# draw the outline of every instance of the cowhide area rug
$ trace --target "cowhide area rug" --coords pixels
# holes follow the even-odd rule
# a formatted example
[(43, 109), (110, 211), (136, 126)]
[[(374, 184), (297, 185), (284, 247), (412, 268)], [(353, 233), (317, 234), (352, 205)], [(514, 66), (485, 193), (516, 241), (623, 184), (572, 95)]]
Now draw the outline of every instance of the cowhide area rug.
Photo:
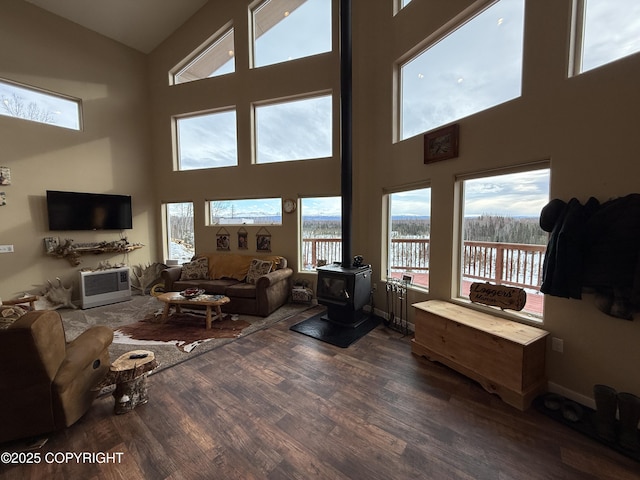
[(214, 321), (210, 330), (205, 329), (205, 310), (189, 310), (183, 307), (180, 314), (172, 313), (166, 323), (160, 322), (163, 304), (152, 296), (134, 295), (130, 301), (83, 310), (61, 309), (57, 310), (62, 316), (66, 337), (69, 342), (93, 325), (106, 325), (114, 329), (114, 340), (109, 350), (112, 361), (128, 351), (142, 349), (153, 351), (159, 366), (155, 372), (171, 366), (245, 336), (268, 327), (310, 308), (310, 305), (286, 304), (267, 317), (223, 314), (223, 319)]

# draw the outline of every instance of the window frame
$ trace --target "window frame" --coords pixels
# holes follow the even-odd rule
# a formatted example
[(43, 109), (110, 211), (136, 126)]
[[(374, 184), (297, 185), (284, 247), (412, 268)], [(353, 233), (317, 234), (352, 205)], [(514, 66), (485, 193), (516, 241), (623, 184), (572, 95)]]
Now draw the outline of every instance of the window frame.
[[(193, 51), (182, 60), (173, 68), (169, 72), (169, 84), (173, 86), (209, 78), (235, 73), (236, 69), (235, 40), (235, 31), (232, 21), (217, 31), (200, 46)], [(178, 81), (176, 78), (195, 65), (217, 46), (223, 42), (230, 34), (233, 39), (233, 55), (229, 56), (233, 59), (234, 67), (233, 72), (229, 72), (216, 75), (211, 75), (191, 80)]]
[[(551, 161), (547, 159), (528, 163), (455, 175), (454, 187), (455, 194), (454, 213), (454, 255), (452, 259), (452, 266), (451, 301), (467, 305), (473, 304), (468, 297), (463, 297), (461, 293), (463, 280), (462, 269), (464, 258), (464, 232), (465, 200), (464, 182), (470, 180), (543, 170), (549, 170), (549, 201), (552, 179)], [(499, 312), (504, 316), (534, 325), (539, 326), (544, 324), (544, 302), (542, 313), (538, 315), (527, 311), (506, 311), (498, 308), (474, 303), (473, 307), (493, 313)]]
[(467, 117), (476, 115), (522, 97), (523, 87), (526, 19), (526, 0), (522, 0), (523, 4), (523, 27), (521, 39), (520, 76), (519, 94), (513, 97), (471, 113), (464, 114), (460, 117), (454, 117), (436, 124), (418, 132), (405, 137), (403, 132), (405, 123), (403, 107), (404, 101), (403, 68), (448, 38), (455, 34), (461, 29), (491, 8), (503, 0), (486, 0), (482, 2), (472, 6), (431, 34), (395, 62), (394, 67), (394, 114), (393, 143), (404, 141), (427, 132), (461, 120)]
[(587, 10), (588, 0), (572, 0), (572, 11), (570, 29), (571, 36), (569, 44), (568, 76), (571, 77), (577, 76), (606, 66), (630, 56), (640, 54), (640, 50), (624, 55), (610, 58), (605, 62), (587, 69), (583, 69), (585, 46), (585, 35), (587, 16)]
[[(19, 94), (12, 90), (16, 89), (18, 92), (22, 90), (39, 96), (43, 96), (47, 97), (53, 101), (67, 103), (75, 105), (76, 109), (77, 123), (77, 127), (73, 126), (62, 125), (51, 122), (30, 118), (24, 116), (1, 113), (0, 117), (12, 118), (39, 124), (53, 126), (59, 128), (75, 131), (84, 131), (83, 118), (83, 103), (81, 99), (73, 97), (56, 92), (37, 87), (0, 77), (0, 85), (5, 87), (12, 91), (12, 96), (17, 97)], [(8, 107), (9, 101), (5, 99), (3, 102)], [(31, 101), (29, 106), (36, 102)], [(41, 108), (37, 104), (36, 108)]]
[[(335, 104), (335, 98), (332, 90), (325, 90), (321, 91), (305, 93), (276, 99), (255, 102), (252, 104), (253, 148), (253, 164), (258, 165), (280, 164), (289, 162), (306, 161), (327, 158), (331, 158), (334, 154), (335, 149), (334, 134), (334, 126), (335, 120), (334, 116)], [(258, 123), (258, 113), (259, 109), (316, 99), (327, 98), (330, 100), (330, 110), (329, 115), (330, 125), (328, 126), (330, 146), (330, 151), (328, 155), (324, 156), (311, 156), (303, 158), (295, 158), (262, 162), (259, 161), (259, 141), (260, 135)]]
[(175, 260), (179, 261), (181, 259), (174, 259), (171, 255), (171, 246), (170, 229), (171, 225), (169, 205), (190, 204), (193, 214), (193, 240), (194, 254), (195, 252), (195, 219), (194, 202), (188, 201), (180, 202), (179, 200), (174, 202), (164, 202), (161, 204), (162, 214), (162, 224), (163, 240), (164, 258), (168, 260)]
[[(261, 198), (239, 198), (209, 199), (205, 200), (206, 221), (205, 225), (209, 227), (216, 227), (218, 228), (228, 226), (282, 226), (283, 222), (283, 202), (281, 197), (265, 197)], [(249, 223), (240, 221), (236, 222), (230, 222), (226, 221), (220, 222), (214, 222), (212, 216), (212, 203), (217, 202), (256, 202), (263, 201), (266, 200), (277, 200), (279, 203), (279, 214), (280, 222), (259, 222)], [(227, 217), (219, 217), (222, 219), (229, 220)], [(278, 217), (278, 213), (273, 216)], [(230, 217), (231, 220), (236, 217)]]
[[(272, 66), (312, 57), (329, 53), (333, 51), (333, 21), (334, 13), (333, 8), (334, 6), (332, 0), (323, 0), (329, 3), (329, 38), (330, 46), (328, 50), (303, 55), (304, 56), (281, 60), (270, 63), (266, 63), (258, 65), (256, 63), (256, 44), (258, 39), (279, 23), (279, 21), (275, 23), (256, 38), (256, 30), (257, 32), (255, 17), (256, 13), (267, 6), (272, 0), (257, 0), (250, 4), (248, 8), (249, 30), (249, 69), (255, 69)], [(305, 2), (303, 0), (300, 5), (296, 6), (292, 11), (300, 7)], [(285, 12), (285, 17), (288, 17), (288, 12)]]
[[(211, 110), (187, 113), (188, 114), (175, 115), (172, 117), (174, 153), (174, 172), (183, 172), (212, 169), (237, 167), (239, 165), (238, 124), (238, 114), (236, 106), (230, 106)], [(210, 166), (183, 169), (181, 156), (180, 121), (217, 114), (223, 114), (226, 113), (234, 113), (235, 143), (235, 164), (228, 165)]]
[[(392, 233), (392, 195), (409, 192), (428, 189), (430, 190), (430, 198), (432, 191), (432, 186), (431, 182), (420, 182), (418, 183), (390, 188), (385, 188), (383, 191), (382, 201), (383, 231), (381, 259), (383, 268), (381, 269), (386, 275), (380, 279), (383, 281), (392, 276), (390, 261)], [(417, 284), (412, 282), (407, 285), (407, 288), (419, 291), (426, 292), (430, 291), (430, 266), (431, 236), (431, 220), (430, 221), (429, 232), (429, 244), (428, 249), (429, 253), (427, 262), (429, 266), (427, 269), (427, 284)], [(433, 216), (431, 208), (428, 213), (429, 219)], [(429, 200), (430, 207), (432, 206), (431, 197)]]
[[(337, 199), (341, 208), (342, 205), (341, 195), (316, 195), (310, 196), (302, 196), (297, 199), (298, 205), (298, 223), (299, 227), (298, 244), (298, 271), (306, 273), (316, 273), (317, 265), (307, 269), (305, 265), (304, 246), (304, 232), (303, 227), (304, 207), (303, 203), (307, 200), (320, 199)], [(342, 210), (340, 209), (339, 213), (340, 221), (340, 235), (339, 239), (341, 244), (340, 249), (340, 255), (334, 260), (325, 259), (330, 263), (334, 261), (340, 261), (342, 258)]]

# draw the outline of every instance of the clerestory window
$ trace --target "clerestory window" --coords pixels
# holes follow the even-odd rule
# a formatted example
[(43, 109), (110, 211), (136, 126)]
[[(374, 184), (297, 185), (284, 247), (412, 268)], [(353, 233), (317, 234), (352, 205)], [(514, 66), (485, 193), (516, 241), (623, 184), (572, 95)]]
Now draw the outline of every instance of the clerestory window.
[(332, 156), (332, 95), (326, 95), (255, 106), (256, 156), (256, 163), (268, 163), (321, 158)]
[(8, 116), (39, 123), (75, 130), (81, 130), (81, 104), (80, 100), (5, 80), (0, 80), (0, 115)]
[(226, 74), (235, 72), (234, 28), (229, 28), (213, 36), (211, 40), (202, 47), (193, 52), (190, 56), (173, 69), (171, 73), (173, 84), (179, 84)]
[(521, 96), (524, 19), (524, 0), (500, 0), (410, 59), (400, 65), (400, 124), (399, 139), (403, 140), (422, 132), (430, 130)]
[(238, 165), (237, 141), (236, 110), (233, 109), (175, 118), (177, 147), (177, 171), (234, 166)]
[(574, 45), (575, 49), (573, 70), (576, 74), (588, 71), (640, 51), (640, 3), (636, 0), (575, 0), (574, 17), (575, 34)]
[(253, 42), (253, 56), (252, 67), (259, 67), (279, 63), (332, 51), (331, 12), (331, 0), (267, 0), (258, 3), (251, 11)]

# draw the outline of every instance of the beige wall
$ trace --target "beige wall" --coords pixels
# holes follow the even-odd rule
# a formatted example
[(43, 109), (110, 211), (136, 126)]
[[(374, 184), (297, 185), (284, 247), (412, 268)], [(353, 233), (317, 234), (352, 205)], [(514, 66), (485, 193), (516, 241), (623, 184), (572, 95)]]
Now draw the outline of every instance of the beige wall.
[[(248, 65), (249, 39), (247, 20), (247, 1), (215, 1), (210, 2), (168, 40), (150, 55), (150, 70), (155, 170), (160, 202), (194, 202), (196, 250), (200, 252), (214, 251), (218, 226), (204, 226), (206, 200), (223, 200), (251, 198), (340, 195), (338, 129), (334, 135), (334, 153), (333, 158), (264, 165), (252, 165), (251, 138), (251, 109), (254, 102), (328, 90), (339, 91), (338, 53), (330, 53), (287, 63), (251, 70)], [(174, 153), (172, 149), (172, 116), (217, 109), (235, 105), (238, 125), (238, 166), (213, 169), (174, 172)], [(168, 82), (168, 72), (217, 31), (233, 21), (237, 70), (233, 74), (172, 86)], [(287, 256), (291, 266), (297, 269), (297, 214), (284, 214), (282, 226), (267, 226), (271, 235), (273, 252)], [(250, 252), (255, 250), (258, 227), (247, 226)], [(237, 249), (236, 233), (239, 227), (224, 227), (232, 234), (232, 250)], [(335, 119), (339, 117), (337, 98), (334, 102)]]
[[(461, 155), (456, 159), (424, 166), (422, 135), (394, 144), (393, 64), (443, 25), (452, 21), (467, 8), (475, 9), (488, 2), (451, 1), (433, 2), (415, 0), (394, 18), (391, 1), (353, 0), (354, 30), (354, 253), (362, 254), (374, 270), (374, 282), (380, 286), (385, 274), (382, 261), (383, 239), (382, 207), (383, 191), (419, 182), (432, 184), (431, 292), (411, 291), (411, 303), (432, 298), (451, 298), (456, 232), (455, 175), (540, 161), (551, 162), (551, 196), (567, 200), (574, 196), (584, 200), (593, 195), (603, 200), (637, 191), (638, 165), (631, 160), (638, 150), (637, 122), (640, 57), (636, 55), (576, 78), (567, 78), (571, 0), (547, 0), (527, 3), (523, 97), (461, 120)], [(249, 110), (252, 102), (308, 91), (330, 88), (339, 93), (339, 57), (336, 53), (251, 71), (245, 61), (238, 62), (236, 74), (169, 88), (166, 73), (216, 30), (233, 20), (238, 59), (246, 59), (248, 47), (246, 2), (213, 1), (151, 55), (154, 152), (161, 201), (194, 201), (196, 209), (196, 235), (197, 251), (214, 249), (216, 228), (204, 226), (204, 203), (206, 199), (272, 196), (293, 197), (339, 193), (339, 147), (336, 140), (333, 159), (260, 166), (251, 165)], [(593, 383), (605, 383), (640, 395), (640, 380), (635, 371), (640, 359), (640, 323), (617, 320), (597, 311), (588, 295), (583, 301), (547, 298), (544, 327), (564, 342), (564, 354), (548, 351), (549, 378), (553, 388), (579, 396), (590, 397)], [(171, 148), (171, 115), (236, 104), (239, 118), (240, 164), (237, 168), (174, 173)], [(287, 255), (296, 266), (298, 218), (285, 215), (283, 226), (270, 228), (274, 251)], [(384, 306), (384, 288), (377, 288), (376, 305)]]
[[(455, 175), (549, 159), (551, 163), (551, 197), (568, 200), (574, 196), (584, 201), (591, 196), (604, 200), (638, 191), (639, 163), (635, 161), (640, 144), (638, 129), (640, 58), (638, 54), (574, 78), (566, 78), (571, 0), (527, 1), (523, 93), (520, 98), (460, 121), (460, 157), (427, 166), (423, 164), (423, 139), (420, 135), (394, 145), (392, 117), (393, 63), (470, 3), (461, 1), (431, 2), (415, 0), (394, 18), (388, 5), (374, 12), (372, 2), (355, 0), (354, 17), (358, 19), (356, 48), (356, 142), (358, 146), (358, 175), (359, 249), (373, 266), (377, 279), (384, 278), (381, 259), (381, 206), (383, 190), (422, 181), (430, 183), (432, 188), (431, 293), (410, 292), (409, 301), (415, 302), (433, 298), (450, 299), (457, 238), (454, 219), (456, 215)], [(564, 339), (564, 354), (548, 351), (548, 376), (553, 388), (591, 397), (592, 384), (603, 383), (640, 395), (640, 377), (636, 371), (640, 361), (640, 321), (629, 322), (604, 315), (595, 308), (592, 297), (587, 296), (581, 301), (546, 296), (544, 327), (554, 336)], [(383, 289), (379, 288), (375, 304), (384, 305)]]
[[(81, 99), (85, 129), (76, 131), (0, 116), (1, 165), (11, 168), (12, 184), (1, 188), (6, 193), (7, 205), (0, 208), (0, 244), (14, 244), (15, 253), (0, 255), (0, 297), (8, 299), (25, 291), (38, 291), (45, 282), (60, 277), (66, 285), (77, 283), (77, 271), (82, 267), (96, 267), (99, 261), (122, 262), (137, 264), (155, 260), (155, 219), (153, 215), (153, 184), (150, 180), (150, 148), (148, 120), (146, 57), (139, 53), (52, 15), (21, 0), (4, 0), (0, 6), (0, 77)], [(45, 194), (47, 189), (132, 195), (134, 229), (123, 232), (131, 242), (141, 242), (147, 246), (126, 256), (105, 254), (84, 256), (80, 267), (73, 267), (65, 260), (44, 255), (43, 237), (71, 238), (77, 242), (111, 241), (119, 238), (121, 232), (52, 232), (48, 230)]]
[[(233, 20), (237, 57), (245, 60), (249, 48), (246, 7), (249, 1), (213, 0), (148, 57), (149, 77), (145, 86), (144, 57), (14, 0), (0, 6), (0, 38), (13, 47), (0, 53), (0, 75), (85, 99), (85, 132), (76, 133), (0, 118), (0, 138), (5, 156), (0, 164), (11, 167), (15, 184), (5, 188), (9, 205), (0, 209), (0, 243), (15, 243), (17, 253), (0, 255), (0, 288), (0, 296), (9, 296), (55, 275), (70, 276), (76, 271), (61, 260), (49, 259), (42, 254), (42, 237), (47, 236), (44, 191), (49, 187), (134, 194), (135, 228), (128, 237), (150, 245), (126, 259), (129, 264), (162, 259), (159, 203), (194, 201), (197, 251), (214, 250), (216, 228), (203, 225), (205, 200), (273, 196), (290, 197), (340, 194), (337, 121), (332, 159), (258, 166), (251, 163), (249, 114), (252, 102), (316, 90), (339, 91), (338, 54), (334, 53), (251, 71), (245, 61), (238, 63), (234, 74), (169, 88), (167, 72), (219, 28)], [(382, 192), (417, 182), (430, 182), (432, 190), (431, 292), (411, 291), (409, 302), (451, 297), (455, 244), (455, 175), (543, 160), (551, 161), (551, 196), (563, 199), (597, 197), (603, 200), (638, 191), (640, 137), (636, 132), (638, 123), (640, 58), (638, 54), (574, 78), (566, 78), (571, 0), (527, 1), (523, 97), (461, 120), (461, 152), (459, 158), (424, 166), (421, 136), (393, 143), (393, 64), (439, 27), (453, 19), (472, 3), (467, 0), (440, 2), (414, 0), (401, 14), (392, 16), (392, 1), (354, 0), (354, 250), (372, 264), (378, 289), (376, 305), (382, 306)], [(635, 368), (640, 364), (640, 322), (626, 322), (599, 313), (588, 295), (581, 301), (547, 297), (544, 326), (554, 336), (564, 339), (565, 353), (548, 352), (548, 375), (553, 388), (588, 401), (593, 383), (602, 383), (640, 395), (640, 380)], [(171, 116), (236, 104), (238, 109), (239, 167), (187, 172), (173, 172)], [(297, 215), (285, 215), (283, 226), (270, 227), (273, 251), (287, 256), (297, 268)], [(150, 95), (150, 135), (153, 140), (149, 154), (144, 115), (146, 93)], [(151, 181), (159, 188), (153, 202)], [(104, 234), (88, 234), (93, 239), (104, 239)], [(95, 264), (100, 259), (91, 257), (83, 263)], [(258, 229), (248, 228), (250, 241)]]

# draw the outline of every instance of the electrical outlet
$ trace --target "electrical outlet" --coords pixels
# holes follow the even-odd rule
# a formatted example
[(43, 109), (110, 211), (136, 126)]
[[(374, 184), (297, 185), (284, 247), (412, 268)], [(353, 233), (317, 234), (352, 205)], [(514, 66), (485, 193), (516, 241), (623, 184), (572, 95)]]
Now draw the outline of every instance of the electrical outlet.
[(563, 339), (552, 337), (551, 342), (552, 340), (551, 348), (552, 346), (552, 350), (561, 353), (563, 353), (563, 347), (564, 349), (563, 343)]
[(0, 245), (0, 253), (13, 253), (14, 251), (14, 245)]

